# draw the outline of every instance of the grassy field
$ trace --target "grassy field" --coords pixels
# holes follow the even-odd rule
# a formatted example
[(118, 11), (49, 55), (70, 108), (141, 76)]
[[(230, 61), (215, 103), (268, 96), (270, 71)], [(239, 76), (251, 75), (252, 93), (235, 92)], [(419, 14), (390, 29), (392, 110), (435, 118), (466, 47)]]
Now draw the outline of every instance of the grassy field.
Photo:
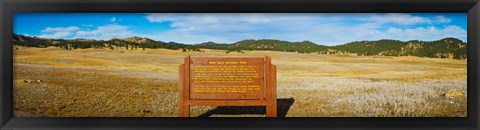
[[(18, 117), (171, 117), (177, 116), (178, 90), (178, 66), (182, 63), (185, 56), (190, 55), (194, 57), (211, 56), (253, 56), (262, 57), (266, 55), (272, 57), (273, 64), (277, 65), (278, 73), (277, 93), (279, 101), (279, 116), (294, 117), (454, 117), (467, 115), (466, 89), (467, 87), (466, 60), (441, 59), (413, 57), (357, 56), (350, 54), (335, 55), (307, 54), (267, 51), (250, 51), (244, 54), (234, 53), (227, 54), (220, 50), (205, 50), (205, 52), (183, 52), (175, 50), (159, 49), (134, 50), (82, 49), (68, 51), (63, 49), (53, 47), (45, 48), (38, 48), (19, 47), (14, 52), (14, 114)], [(214, 107), (196, 106), (191, 108), (191, 116), (243, 116), (252, 117), (263, 116), (264, 107)]]

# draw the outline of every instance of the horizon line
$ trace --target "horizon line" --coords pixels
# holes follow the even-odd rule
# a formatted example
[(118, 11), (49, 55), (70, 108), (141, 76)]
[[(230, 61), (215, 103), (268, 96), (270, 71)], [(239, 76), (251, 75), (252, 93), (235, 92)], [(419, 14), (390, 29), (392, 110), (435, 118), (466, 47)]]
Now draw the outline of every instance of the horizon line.
[(225, 44), (229, 45), (230, 44), (234, 44), (242, 41), (249, 40), (253, 40), (257, 41), (262, 40), (273, 40), (290, 42), (294, 43), (295, 42), (309, 42), (313, 43), (317, 45), (326, 46), (336, 46), (343, 45), (354, 42), (373, 41), (390, 40), (395, 41), (406, 42), (413, 41), (428, 42), (437, 41), (445, 39), (452, 38), (459, 40), (463, 43), (468, 44), (468, 42), (463, 40), (459, 38), (453, 37), (446, 37), (436, 40), (417, 40), (419, 39), (413, 40), (407, 40), (389, 39), (385, 38), (381, 39), (371, 40), (359, 40), (347, 42), (341, 44), (333, 45), (329, 45), (319, 44), (315, 42), (310, 40), (294, 41), (283, 40), (275, 39), (248, 39), (240, 40), (235, 42), (229, 43), (221, 43), (213, 41), (202, 41), (204, 42), (190, 44), (173, 41), (169, 41), (167, 42), (159, 40), (155, 40), (147, 37), (134, 36), (122, 38), (112, 38), (107, 40), (99, 39), (78, 38), (70, 38), (72, 39), (60, 38), (57, 39), (53, 38), (48, 38), (36, 36), (32, 36), (21, 34), (12, 33), (14, 34), (12, 35), (19, 35), (27, 37), (40, 38), (44, 39), (57, 40), (70, 40), (83, 39), (88, 40), (103, 41), (107, 41), (115, 39), (123, 39), (136, 37), (140, 38), (144, 38), (152, 40), (156, 42), (172, 43), (173, 42), (174, 43), (186, 45), (198, 45), (209, 42), (213, 42), (217, 44)]

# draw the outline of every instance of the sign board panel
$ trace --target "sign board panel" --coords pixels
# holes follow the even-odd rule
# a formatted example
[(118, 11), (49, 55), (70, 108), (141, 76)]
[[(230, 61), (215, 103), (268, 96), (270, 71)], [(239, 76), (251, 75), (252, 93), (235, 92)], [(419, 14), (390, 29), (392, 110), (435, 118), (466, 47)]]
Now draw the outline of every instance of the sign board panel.
[(271, 60), (270, 57), (259, 58), (243, 57), (208, 57), (192, 58), (189, 56), (184, 59), (184, 64), (179, 66), (179, 117), (189, 117), (189, 107), (194, 105), (213, 106), (266, 106), (266, 117), (276, 117), (277, 112), (276, 103), (276, 66), (271, 64)]
[(264, 58), (192, 58), (191, 61), (190, 81), (191, 85), (190, 90), (190, 98), (193, 99), (265, 99), (265, 83), (264, 62)]

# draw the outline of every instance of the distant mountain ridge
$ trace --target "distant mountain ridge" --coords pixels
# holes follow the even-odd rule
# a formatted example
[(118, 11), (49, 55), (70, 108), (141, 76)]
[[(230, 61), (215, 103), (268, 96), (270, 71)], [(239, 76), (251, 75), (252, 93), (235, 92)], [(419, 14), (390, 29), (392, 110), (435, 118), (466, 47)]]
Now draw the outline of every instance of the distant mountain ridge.
[(461, 59), (467, 59), (467, 54), (466, 52), (467, 48), (467, 44), (459, 39), (453, 38), (444, 38), (444, 39), (433, 41), (423, 41), (413, 40), (404, 42), (396, 40), (388, 40), (368, 41), (352, 42), (342, 45), (332, 47), (337, 50), (342, 50), (351, 53), (356, 53), (359, 55), (367, 55), (390, 56), (414, 56), (427, 57), (438, 58)]
[(114, 38), (111, 40), (122, 40), (130, 42), (139, 43), (155, 42), (154, 40), (146, 38), (142, 38), (137, 36), (134, 36), (130, 38)]
[(76, 39), (72, 40), (39, 38), (13, 34), (13, 40), (15, 45), (33, 47), (44, 47), (55, 46), (69, 50), (73, 49), (96, 48), (105, 48), (125, 50), (135, 50), (139, 48), (143, 49), (148, 48), (162, 48), (185, 51), (201, 51), (201, 49), (209, 49), (226, 50), (227, 53), (234, 52), (242, 53), (246, 51), (259, 50), (265, 50), (291, 52), (304, 53), (334, 54), (353, 53), (364, 56), (412, 56), (438, 58), (461, 59), (467, 59), (467, 43), (455, 38), (446, 38), (434, 41), (422, 41), (414, 40), (408, 41), (390, 40), (386, 39), (373, 41), (357, 41), (335, 46), (328, 46), (316, 44), (310, 41), (293, 42), (271, 39), (252, 40), (252, 39), (244, 40), (229, 44), (223, 44), (210, 41), (192, 45), (183, 44), (175, 42), (168, 42), (156, 41), (151, 39), (134, 36), (130, 38), (115, 38), (108, 40)]

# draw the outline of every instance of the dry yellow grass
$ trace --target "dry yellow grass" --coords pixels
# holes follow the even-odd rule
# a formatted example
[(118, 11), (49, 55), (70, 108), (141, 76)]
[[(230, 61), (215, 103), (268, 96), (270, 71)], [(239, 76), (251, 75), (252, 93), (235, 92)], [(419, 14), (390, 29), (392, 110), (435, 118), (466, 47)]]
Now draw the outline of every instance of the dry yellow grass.
[[(182, 63), (185, 56), (190, 55), (195, 57), (214, 56), (248, 56), (261, 57), (267, 55), (272, 57), (272, 62), (278, 66), (278, 99), (293, 99), (286, 109), (282, 109), (285, 117), (334, 117), (338, 116), (347, 117), (434, 117), (466, 116), (466, 60), (461, 60), (409, 57), (357, 56), (348, 54), (338, 55), (306, 54), (268, 51), (249, 51), (245, 54), (233, 53), (228, 54), (220, 50), (203, 50), (206, 52), (183, 52), (175, 50), (159, 49), (116, 51), (105, 49), (81, 49), (70, 51), (54, 47), (44, 48), (35, 48), (21, 47), (14, 51), (14, 101), (15, 116), (80, 117), (171, 117), (177, 115), (178, 75), (178, 65)], [(254, 108), (227, 108), (205, 107), (192, 107), (192, 116), (198, 116), (213, 112), (214, 116), (231, 116), (228, 112), (223, 115), (214, 112), (223, 111), (245, 111), (242, 116), (262, 116), (257, 113), (265, 110)], [(455, 90), (456, 98), (446, 98), (444, 94)], [(29, 82), (24, 80), (33, 81), (41, 80), (41, 83)]]

